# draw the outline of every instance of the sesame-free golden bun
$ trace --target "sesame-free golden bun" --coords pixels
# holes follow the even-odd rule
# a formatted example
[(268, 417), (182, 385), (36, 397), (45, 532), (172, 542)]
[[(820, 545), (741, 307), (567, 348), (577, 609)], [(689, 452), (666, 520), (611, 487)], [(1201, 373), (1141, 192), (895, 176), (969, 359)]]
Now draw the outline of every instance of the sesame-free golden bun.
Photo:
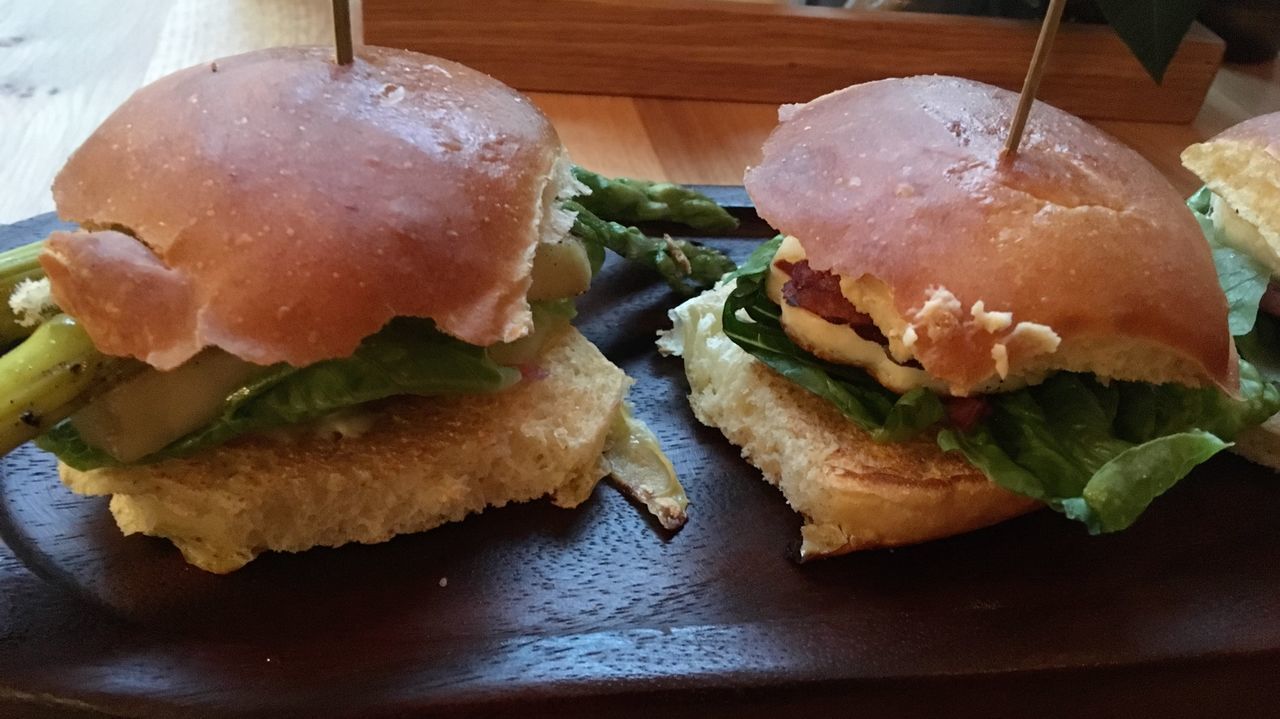
[(779, 124), (765, 144), (761, 163), (747, 172), (746, 185), (762, 217), (780, 231), (799, 240), (812, 268), (840, 274), (845, 295), (873, 318), (901, 360), (914, 360), (955, 394), (995, 391), (1037, 381), (1054, 370), (1090, 372), (1105, 378), (1237, 389), (1237, 363), (1227, 325), (1227, 309), (1207, 244), (1179, 194), (1158, 171), (1135, 152), (1076, 117), (1037, 101), (1017, 154), (1002, 160), (1001, 151), (1018, 97), (1012, 92), (960, 78), (928, 76), (885, 80), (854, 86), (781, 111)]
[(526, 297), (548, 181), (563, 147), (548, 120), (523, 96), (487, 75), (450, 61), (406, 51), (362, 46), (351, 66), (336, 66), (330, 48), (269, 48), (178, 71), (136, 92), (70, 158), (53, 187), (59, 214), (89, 231), (53, 234), (42, 259), (57, 303), (81, 322), (97, 347), (108, 354), (135, 356), (163, 370), (177, 366), (208, 345), (256, 363), (286, 362), (299, 366), (350, 354), (360, 341), (397, 315), (432, 318), (441, 330), (475, 346), (514, 340), (528, 331), (532, 321)]
[(1280, 112), (1252, 118), (1234, 126), (1205, 142), (1191, 145), (1183, 151), (1181, 158), (1184, 165), (1195, 173), (1243, 219), (1256, 227), (1263, 240), (1270, 249), (1270, 255), (1255, 258), (1274, 268), (1274, 257), (1280, 256)]

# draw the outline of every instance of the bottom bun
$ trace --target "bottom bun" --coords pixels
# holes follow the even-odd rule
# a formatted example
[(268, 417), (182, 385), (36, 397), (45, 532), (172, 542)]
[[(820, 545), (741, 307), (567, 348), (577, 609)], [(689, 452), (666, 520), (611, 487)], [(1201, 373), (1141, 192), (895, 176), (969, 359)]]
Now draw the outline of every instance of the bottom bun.
[(1280, 414), (1275, 414), (1261, 425), (1244, 431), (1236, 439), (1232, 448), (1233, 452), (1257, 464), (1263, 465), (1280, 472)]
[(999, 487), (959, 457), (944, 454), (929, 437), (901, 443), (878, 443), (828, 403), (778, 375), (741, 349), (721, 331), (720, 315), (730, 286), (706, 293), (671, 312), (676, 327), (659, 342), (665, 352), (682, 355), (691, 388), (690, 403), (699, 421), (721, 430), (730, 441), (741, 447), (743, 456), (762, 471), (766, 480), (779, 487), (791, 507), (803, 516), (801, 558), (812, 559), (865, 549), (906, 545), (962, 533), (1021, 515), (1043, 505)]
[(287, 442), (255, 436), (193, 456), (142, 466), (79, 471), (61, 465), (63, 483), (80, 494), (113, 496), (109, 506), (121, 531), (168, 538), (179, 548), (188, 562), (209, 572), (224, 573), (238, 569), (263, 551), (300, 551), (316, 546), (383, 542), (397, 534), (423, 531), (493, 506), (550, 496), (555, 504), (570, 508), (585, 500), (608, 469), (601, 456), (610, 427), (631, 380), (572, 328), (551, 343), (541, 359), (539, 376), (498, 394), (431, 398), (402, 397), (382, 402), (374, 426), (359, 438), (333, 440), (308, 437)]

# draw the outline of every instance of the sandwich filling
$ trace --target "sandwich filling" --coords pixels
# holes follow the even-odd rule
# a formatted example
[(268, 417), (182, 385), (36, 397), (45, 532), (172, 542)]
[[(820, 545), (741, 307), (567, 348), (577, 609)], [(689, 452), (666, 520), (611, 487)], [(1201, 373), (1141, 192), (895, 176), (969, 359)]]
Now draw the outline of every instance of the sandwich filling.
[(1188, 200), (1188, 205), (1199, 222), (1212, 251), (1219, 277), (1228, 302), (1230, 329), (1241, 357), (1253, 365), (1269, 382), (1280, 383), (1280, 280), (1280, 255), (1258, 226), (1248, 220), (1224, 198), (1205, 186)]
[[(943, 391), (945, 384), (927, 373), (912, 357), (909, 335), (905, 343), (902, 322), (882, 325), (847, 294), (844, 287), (850, 284), (834, 273), (815, 270), (810, 266), (800, 241), (789, 235), (783, 239), (771, 264), (766, 289), (768, 296), (781, 310), (780, 323), (792, 340), (809, 352), (827, 361), (861, 367), (883, 385), (901, 394), (920, 387)], [(869, 296), (861, 304), (885, 319), (885, 303), (868, 302)]]
[[(545, 343), (568, 326), (575, 313), (572, 297), (587, 291), (595, 270), (583, 241), (571, 233), (578, 213), (565, 209), (564, 202), (591, 191), (574, 177), (571, 166), (562, 155), (554, 164), (538, 206), (537, 239), (530, 260), (530, 326), (523, 338), (479, 348), (445, 334), (430, 319), (399, 317), (361, 343), (352, 355), (297, 368), (286, 364), (259, 366), (216, 348), (208, 348), (171, 371), (144, 368), (134, 376), (111, 387), (40, 439), (40, 444), (77, 469), (147, 463), (190, 454), (248, 433), (286, 439), (302, 434), (354, 438), (370, 427), (378, 413), (360, 410), (373, 402), (401, 394), (424, 396), (497, 392), (507, 389), (531, 373)], [(46, 314), (53, 305), (47, 278), (22, 285), (10, 298), (11, 309), (27, 323)]]
[[(21, 343), (0, 362), (24, 362), (19, 369), (40, 374), (40, 382), (65, 380), (56, 398), (46, 392), (7, 398), (14, 431), (0, 438), (5, 451), (34, 436), (39, 445), (76, 470), (149, 464), (201, 452), (250, 434), (289, 443), (304, 436), (351, 440), (376, 429), (386, 415), (382, 403), (401, 395), (428, 396), (494, 393), (547, 378), (540, 364), (544, 350), (567, 331), (575, 314), (574, 297), (586, 291), (611, 250), (662, 275), (672, 286), (690, 292), (706, 288), (734, 265), (718, 251), (688, 242), (652, 237), (622, 222), (649, 221), (679, 222), (706, 231), (735, 227), (737, 221), (707, 197), (681, 186), (632, 180), (611, 180), (572, 166), (562, 157), (554, 164), (540, 197), (537, 220), (530, 229), (538, 236), (528, 255), (530, 281), (526, 299), (531, 317), (523, 337), (486, 346), (472, 345), (441, 330), (431, 318), (399, 316), (362, 341), (352, 354), (300, 366), (255, 364), (210, 346), (173, 369), (161, 371), (134, 360), (101, 354), (76, 321), (59, 311), (38, 263), (39, 244), (0, 254), (0, 277), (9, 296), (9, 317), (1, 317), (2, 345)], [(647, 506), (671, 530), (683, 524), (686, 499), (672, 468), (651, 432), (623, 406), (614, 420), (603, 459), (621, 488)], [(24, 358), (45, 357), (56, 365), (44, 371)]]
[[(1240, 431), (1259, 424), (1280, 408), (1280, 394), (1251, 363), (1240, 362), (1240, 397), (1234, 399), (1218, 389), (1100, 379), (1088, 373), (1063, 371), (1047, 373), (1040, 382), (987, 395), (957, 397), (912, 360), (910, 329), (878, 320), (883, 308), (835, 291), (836, 278), (816, 272), (780, 237), (763, 245), (717, 289), (671, 311), (674, 327), (659, 343), (666, 353), (685, 355), (708, 350), (707, 337), (720, 334), (775, 372), (829, 403), (878, 442), (897, 442), (933, 433), (942, 451), (956, 451), (1000, 486), (1042, 502), (1098, 533), (1120, 530), (1132, 524), (1148, 505), (1196, 466), (1228, 446)], [(1013, 318), (995, 312), (973, 313), (997, 329), (1008, 329)]]
[[(959, 396), (1010, 391), (1042, 381), (1051, 372), (1075, 361), (1073, 357), (1056, 354), (1063, 339), (1048, 325), (1016, 319), (1011, 312), (988, 308), (979, 300), (966, 310), (946, 287), (934, 287), (918, 308), (904, 316), (895, 308), (888, 288), (874, 276), (848, 277), (812, 268), (800, 240), (792, 236), (784, 236), (771, 266), (766, 287), (770, 299), (781, 308), (781, 325), (796, 344), (824, 360), (861, 367), (885, 386), (901, 394), (922, 386), (938, 393)], [(917, 353), (928, 342), (957, 335), (965, 337), (980, 347), (990, 347), (987, 365), (977, 369), (989, 378), (974, 385), (949, 381), (930, 372)]]

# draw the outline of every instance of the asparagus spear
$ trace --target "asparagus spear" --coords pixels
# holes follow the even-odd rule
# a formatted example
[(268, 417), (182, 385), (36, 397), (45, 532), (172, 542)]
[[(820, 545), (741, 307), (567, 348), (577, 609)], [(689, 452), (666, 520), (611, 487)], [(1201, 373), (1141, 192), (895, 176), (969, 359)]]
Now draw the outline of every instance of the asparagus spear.
[(577, 202), (596, 216), (623, 223), (658, 221), (669, 221), (706, 231), (727, 231), (738, 227), (738, 220), (705, 195), (680, 185), (622, 178), (610, 179), (576, 166), (573, 171), (577, 179), (591, 189), (591, 195), (574, 198)]
[(110, 385), (134, 371), (141, 363), (103, 355), (97, 351), (83, 329), (69, 316), (59, 315), (45, 322), (17, 347), (0, 357), (0, 425), (0, 456), (45, 431), (86, 403), (96, 390)]
[(9, 305), (9, 299), (16, 286), (24, 280), (41, 278), (44, 274), (37, 261), (43, 242), (37, 242), (0, 253), (0, 350), (31, 334), (35, 328), (21, 326)]
[(719, 278), (736, 267), (732, 260), (713, 248), (682, 240), (648, 237), (635, 227), (625, 227), (615, 222), (604, 221), (577, 202), (569, 201), (564, 203), (565, 209), (576, 212), (577, 216), (572, 233), (590, 247), (602, 247), (610, 249), (627, 259), (647, 266), (658, 272), (674, 290), (686, 295), (691, 295), (714, 285)]

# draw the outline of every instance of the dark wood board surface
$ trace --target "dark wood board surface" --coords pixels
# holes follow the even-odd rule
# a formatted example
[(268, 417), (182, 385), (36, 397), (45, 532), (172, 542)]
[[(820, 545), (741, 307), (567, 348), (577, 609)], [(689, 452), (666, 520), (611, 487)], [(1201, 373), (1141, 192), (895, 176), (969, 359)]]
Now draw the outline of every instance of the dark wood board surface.
[[(222, 578), (187, 567), (166, 541), (119, 535), (102, 499), (78, 498), (58, 484), (48, 457), (26, 448), (0, 462), (0, 716), (357, 716), (450, 715), (763, 716), (809, 709), (862, 716), (1125, 715), (1263, 715), (1275, 711), (1280, 653), (1280, 480), (1236, 457), (1217, 457), (1160, 500), (1135, 527), (1117, 536), (1089, 537), (1080, 527), (1045, 510), (991, 529), (914, 548), (873, 552), (802, 565), (793, 561), (800, 520), (723, 438), (692, 419), (679, 360), (658, 357), (651, 344), (675, 298), (641, 272), (612, 262), (580, 305), (580, 329), (638, 381), (631, 395), (639, 414), (659, 433), (693, 501), (688, 527), (669, 536), (606, 484), (578, 510), (562, 510), (541, 502), (492, 510), (464, 522), (381, 544), (266, 556)], [(51, 215), (0, 229), (0, 248), (40, 238), (53, 224)], [(745, 209), (742, 237), (713, 240), (741, 259), (768, 230)], [(739, 190), (722, 189), (723, 201), (744, 204)]]

